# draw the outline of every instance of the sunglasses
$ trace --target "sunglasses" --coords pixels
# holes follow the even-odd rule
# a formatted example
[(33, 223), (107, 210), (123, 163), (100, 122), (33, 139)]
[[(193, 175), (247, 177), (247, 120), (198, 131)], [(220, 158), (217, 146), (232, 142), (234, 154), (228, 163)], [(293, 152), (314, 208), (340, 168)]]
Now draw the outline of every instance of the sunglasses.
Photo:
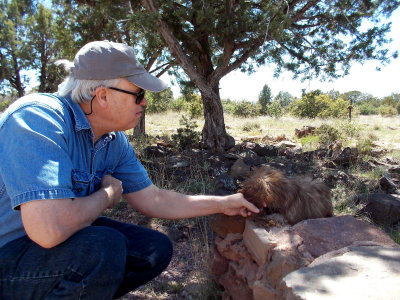
[(138, 106), (141, 103), (145, 95), (145, 90), (141, 89), (140, 90), (138, 93), (133, 92), (117, 88), (113, 87), (107, 87), (110, 89), (121, 92), (135, 96), (136, 96), (136, 98), (135, 102)]

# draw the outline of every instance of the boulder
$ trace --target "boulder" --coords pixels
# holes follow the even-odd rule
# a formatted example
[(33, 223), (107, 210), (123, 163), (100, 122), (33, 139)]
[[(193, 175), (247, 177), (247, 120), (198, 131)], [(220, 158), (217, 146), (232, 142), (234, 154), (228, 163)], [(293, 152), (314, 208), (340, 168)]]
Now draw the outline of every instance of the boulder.
[(343, 150), (338, 156), (338, 157), (333, 160), (335, 164), (347, 167), (352, 163), (356, 162), (358, 157), (358, 150), (357, 148), (353, 148), (347, 147), (343, 149)]
[(397, 194), (398, 192), (397, 186), (391, 178), (384, 174), (383, 173), (379, 179), (379, 184), (382, 190), (383, 190), (387, 193), (392, 194)]
[(241, 157), (240, 159), (236, 160), (234, 164), (232, 166), (230, 170), (230, 175), (235, 179), (242, 179), (247, 177), (250, 171), (250, 166), (247, 165)]
[(373, 193), (368, 194), (360, 194), (355, 196), (353, 200), (356, 204), (363, 203), (363, 208), (359, 212), (359, 214), (367, 215), (371, 219), (378, 224), (392, 225), (400, 222), (400, 195), (395, 194)]
[[(225, 289), (223, 299), (254, 299), (258, 300), (303, 299), (324, 299), (324, 290), (318, 284), (325, 281), (332, 282), (333, 286), (338, 282), (337, 278), (347, 274), (354, 279), (353, 284), (360, 283), (354, 291), (350, 290), (347, 295), (351, 295), (350, 299), (374, 299), (375, 291), (370, 291), (371, 298), (363, 292), (361, 276), (370, 276), (371, 279), (384, 274), (389, 269), (382, 266), (393, 266), (391, 272), (398, 272), (399, 268), (398, 264), (400, 247), (388, 236), (376, 227), (368, 223), (358, 220), (351, 216), (340, 216), (328, 218), (305, 220), (293, 226), (263, 228), (247, 218), (244, 233), (228, 233), (225, 238), (217, 237), (215, 251), (219, 252), (212, 261), (212, 270), (218, 270), (214, 274), (218, 281)], [(335, 299), (349, 299), (341, 294), (342, 289), (346, 289), (349, 285), (341, 279), (341, 285), (335, 286), (335, 290), (339, 291)], [(309, 297), (302, 294), (303, 290), (316, 292), (317, 297)], [(340, 266), (343, 272), (337, 274), (328, 272)], [(397, 291), (394, 283), (388, 279), (392, 286), (390, 291)], [(368, 264), (369, 257), (376, 257)], [(318, 276), (324, 272), (326, 272), (326, 277)], [(359, 267), (362, 273), (354, 272)], [(330, 285), (328, 293), (333, 293)], [(348, 257), (344, 257), (346, 253), (351, 253)], [(375, 269), (375, 260), (379, 262)], [(314, 280), (317, 291), (314, 291)], [(395, 259), (397, 264), (391, 264)], [(390, 299), (392, 298), (375, 298), (378, 299)], [(352, 264), (353, 259), (357, 264)], [(314, 269), (314, 273), (308, 269)], [(328, 268), (324, 265), (329, 263)]]
[(281, 288), (284, 299), (322, 299), (326, 300), (335, 299), (357, 299), (392, 300), (399, 299), (400, 295), (400, 248), (372, 245), (370, 246), (363, 246), (347, 247), (337, 255), (319, 260), (318, 263), (314, 263), (306, 268), (302, 268), (289, 274), (283, 278)]

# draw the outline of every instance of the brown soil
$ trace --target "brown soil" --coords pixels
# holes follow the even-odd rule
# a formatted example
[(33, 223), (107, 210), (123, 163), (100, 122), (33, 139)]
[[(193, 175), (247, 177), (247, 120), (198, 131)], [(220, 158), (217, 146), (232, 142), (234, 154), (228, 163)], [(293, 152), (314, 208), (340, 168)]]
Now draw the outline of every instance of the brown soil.
[(112, 210), (108, 210), (105, 215), (123, 222), (137, 224), (155, 229), (168, 235), (174, 243), (174, 254), (171, 262), (167, 269), (150, 282), (136, 290), (120, 298), (124, 300), (141, 299), (139, 300), (152, 299), (160, 299), (164, 300), (181, 299), (220, 299), (221, 291), (217, 284), (212, 279), (208, 269), (209, 253), (209, 249), (213, 236), (212, 232), (208, 230), (208, 217), (189, 220), (175, 221), (169, 221), (147, 218), (134, 211), (133, 209), (127, 208), (125, 203), (121, 201), (121, 204)]

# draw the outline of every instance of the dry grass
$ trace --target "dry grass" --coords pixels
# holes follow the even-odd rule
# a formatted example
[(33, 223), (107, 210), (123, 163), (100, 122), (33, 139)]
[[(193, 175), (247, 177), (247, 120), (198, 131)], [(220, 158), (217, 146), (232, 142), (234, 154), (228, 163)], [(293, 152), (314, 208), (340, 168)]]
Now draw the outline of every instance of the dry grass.
[[(227, 133), (233, 136), (238, 141), (249, 137), (260, 138), (267, 136), (276, 137), (285, 135), (289, 139), (295, 140), (295, 128), (301, 129), (304, 126), (310, 126), (319, 127), (323, 124), (327, 124), (344, 130), (349, 128), (357, 132), (357, 136), (344, 141), (344, 145), (354, 146), (359, 138), (370, 138), (390, 152), (396, 158), (400, 158), (400, 116), (389, 117), (375, 116), (357, 116), (353, 118), (350, 124), (348, 120), (320, 119), (300, 119), (289, 116), (284, 116), (278, 119), (262, 116), (247, 118), (241, 118), (228, 114), (224, 115)], [(150, 114), (146, 115), (146, 131), (150, 136), (169, 137), (180, 127), (179, 120), (184, 113), (180, 113), (169, 111), (162, 114)], [(197, 129), (200, 132), (204, 124), (204, 119), (195, 120), (198, 126)]]
[[(148, 221), (148, 226), (161, 231), (167, 231), (172, 228), (186, 231), (186, 238), (184, 242), (176, 244), (177, 250), (170, 267), (155, 280), (133, 293), (127, 295), (124, 299), (220, 299), (221, 292), (211, 278), (209, 267), (209, 257), (212, 237), (206, 217), (188, 220), (168, 221), (155, 219)], [(354, 146), (362, 139), (368, 139), (390, 151), (389, 155), (400, 160), (400, 117), (360, 116), (354, 117), (351, 123), (347, 120), (298, 119), (290, 116), (285, 116), (278, 119), (263, 116), (248, 118), (239, 118), (228, 114), (224, 116), (227, 132), (238, 141), (252, 137), (256, 141), (268, 136), (272, 138), (284, 136), (288, 139), (299, 142), (295, 135), (295, 129), (305, 126), (319, 127), (323, 124), (327, 124), (339, 130), (344, 134), (343, 146)], [(182, 127), (179, 122), (183, 113), (167, 112), (161, 114), (146, 114), (146, 128), (147, 138), (133, 141), (134, 147), (140, 153), (143, 148), (159, 140), (171, 141), (171, 136), (176, 133), (178, 128)], [(191, 163), (191, 175), (185, 181), (180, 183), (171, 181), (162, 171), (154, 174), (152, 178), (155, 184), (163, 188), (171, 189), (188, 194), (205, 193), (213, 189), (212, 183), (207, 174), (208, 164)], [(366, 172), (356, 166), (348, 170), (358, 179), (350, 184), (338, 184), (332, 191), (336, 214), (354, 214), (359, 208), (346, 201), (360, 191), (362, 185), (367, 181), (373, 183), (377, 180), (380, 170)], [(393, 238), (398, 241), (400, 228), (392, 228), (390, 233)], [(196, 130), (200, 132), (205, 121), (199, 118), (196, 122), (198, 126)], [(135, 222), (141, 218), (130, 211), (129, 219)], [(315, 143), (308, 147), (315, 148), (319, 146)], [(303, 146), (303, 150), (313, 150)]]

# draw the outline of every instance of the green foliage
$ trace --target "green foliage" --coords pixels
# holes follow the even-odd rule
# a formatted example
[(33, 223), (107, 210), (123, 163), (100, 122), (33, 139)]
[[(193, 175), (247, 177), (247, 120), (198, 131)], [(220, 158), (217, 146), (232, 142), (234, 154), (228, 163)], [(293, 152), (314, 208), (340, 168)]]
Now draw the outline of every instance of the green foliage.
[(255, 130), (259, 130), (261, 127), (259, 123), (247, 122), (249, 123), (244, 124), (242, 128), (243, 131), (246, 132), (250, 132)]
[(357, 146), (359, 154), (364, 155), (368, 155), (370, 154), (373, 147), (373, 142), (371, 138), (367, 137), (368, 138), (363, 138), (358, 141)]
[(314, 131), (318, 135), (320, 144), (324, 145), (325, 146), (330, 144), (334, 142), (340, 138), (341, 137), (340, 133), (338, 129), (330, 125), (326, 124), (322, 124), (322, 125)]
[(184, 97), (181, 96), (181, 97), (176, 98), (171, 101), (170, 105), (170, 109), (173, 111), (179, 112), (187, 110), (186, 109), (186, 103)]
[(304, 151), (311, 151), (317, 149), (320, 143), (319, 136), (317, 135), (309, 135), (301, 138), (300, 137), (300, 142)]
[(378, 114), (379, 108), (374, 106), (373, 104), (369, 103), (362, 103), (362, 104), (358, 106), (359, 114), (362, 115), (373, 115)]
[(269, 104), (268, 103), (267, 110), (267, 115), (271, 116), (272, 117), (277, 118), (281, 117), (284, 113), (283, 109), (278, 101), (274, 101)]
[(177, 134), (172, 134), (172, 139), (178, 149), (182, 150), (190, 146), (199, 142), (200, 140), (200, 133), (194, 130), (198, 127), (197, 126), (196, 121), (190, 119), (184, 116), (183, 115), (179, 123), (184, 127), (182, 127), (177, 129)]
[(319, 115), (319, 117), (334, 118), (346, 118), (348, 115), (348, 111), (349, 103), (342, 98), (338, 98), (335, 100), (331, 100), (329, 103), (329, 107)]
[(348, 116), (348, 109), (349, 105), (348, 101), (336, 96), (334, 100), (330, 95), (323, 94), (319, 91), (314, 91), (306, 94), (302, 96), (302, 98), (292, 103), (291, 108), (291, 113), (296, 116), (302, 118), (314, 118), (318, 117), (323, 118), (344, 118)]
[(293, 100), (293, 96), (289, 93), (287, 92), (283, 92), (281, 90), (275, 98), (274, 101), (278, 102), (282, 108), (285, 108), (289, 106)]
[(383, 116), (390, 117), (398, 114), (397, 108), (391, 105), (387, 105), (387, 104), (385, 105), (381, 105), (379, 109), (379, 114)]
[(343, 137), (350, 138), (358, 137), (360, 134), (361, 130), (361, 126), (359, 125), (357, 125), (351, 122), (343, 122), (336, 126)]
[(315, 118), (325, 110), (329, 108), (330, 101), (328, 96), (324, 95), (319, 91), (314, 91), (306, 94), (302, 96), (302, 98), (294, 101), (291, 106), (291, 113), (295, 116), (302, 118)]
[(57, 46), (57, 42), (55, 34), (56, 30), (56, 23), (55, 23), (52, 11), (44, 6), (43, 4), (39, 4), (36, 13), (29, 19), (31, 26), (29, 26), (28, 37), (30, 41), (30, 45), (34, 48), (31, 58), (33, 67), (40, 70), (39, 77), (39, 86), (37, 90), (39, 92), (55, 92), (58, 86), (67, 73), (60, 67), (58, 68), (54, 63), (58, 51)]
[(257, 105), (247, 101), (242, 101), (237, 103), (233, 111), (233, 115), (240, 117), (253, 117), (259, 115), (260, 107)]
[(1, 67), (0, 74), (0, 84), (1, 88), (12, 88), (17, 92), (19, 97), (23, 96), (25, 92), (25, 83), (27, 80), (22, 75), (21, 71), (28, 68), (32, 61), (31, 57), (33, 50), (27, 38), (27, 30), (30, 26), (29, 15), (33, 13), (34, 7), (32, 1), (24, 1), (12, 0), (10, 1), (4, 1), (0, 2), (0, 63)]
[(202, 116), (203, 114), (203, 104), (200, 95), (194, 95), (194, 96), (191, 100), (187, 105), (187, 109), (190, 118), (198, 118)]
[[(52, 14), (48, 14), (43, 6), (32, 0), (5, 0), (0, 3), (0, 33), (1, 63), (0, 80), (3, 90), (15, 89), (22, 96), (26, 82), (20, 72), (31, 68), (38, 72), (41, 81), (39, 91), (53, 91), (62, 75), (49, 62), (41, 58), (62, 58), (71, 59), (77, 50), (89, 41), (106, 39), (133, 45), (142, 64), (156, 76), (167, 71), (200, 90), (202, 95), (213, 95), (211, 101), (220, 101), (217, 91), (221, 79), (236, 68), (250, 73), (258, 66), (268, 63), (276, 65), (275, 74), (288, 70), (305, 79), (318, 76), (334, 78), (346, 73), (353, 61), (363, 62), (374, 59), (387, 63), (396, 54), (388, 51), (386, 35), (390, 30), (390, 24), (381, 24), (400, 4), (392, 1), (380, 1), (365, 5), (364, 1), (320, 1), (318, 5), (306, 5), (301, 1), (292, 3), (290, 9), (285, 10), (285, 2), (263, 1), (237, 1), (229, 6), (223, 1), (177, 1), (170, 0), (158, 1), (154, 7), (139, 1), (67, 1), (55, 0), (51, 1)], [(47, 40), (46, 48), (54, 53), (45, 53), (41, 47), (40, 38)], [(198, 114), (199, 106), (195, 105), (189, 109), (193, 115)], [(222, 127), (222, 123), (215, 122), (214, 127)], [(260, 108), (266, 114), (266, 105)], [(207, 122), (213, 123), (212, 118), (206, 118)], [(220, 113), (213, 118), (223, 118)], [(162, 27), (158, 21), (162, 19)], [(210, 138), (216, 137), (210, 133)], [(210, 129), (214, 126), (207, 124)]]
[(266, 115), (268, 110), (268, 106), (271, 102), (272, 98), (272, 95), (271, 90), (268, 85), (264, 84), (263, 88), (259, 95), (258, 100), (259, 105), (260, 103), (261, 109), (260, 111), (262, 115)]
[(146, 112), (151, 113), (157, 113), (164, 112), (168, 110), (173, 99), (173, 94), (172, 89), (168, 88), (163, 91), (158, 93), (148, 92), (146, 95), (146, 99), (148, 103), (147, 107), (146, 108)]
[(0, 112), (2, 112), (11, 104), (11, 100), (9, 99), (7, 100), (3, 100), (5, 101), (0, 102)]
[(236, 106), (236, 102), (233, 101), (229, 99), (223, 99), (222, 102), (222, 104), (224, 112), (233, 114)]

